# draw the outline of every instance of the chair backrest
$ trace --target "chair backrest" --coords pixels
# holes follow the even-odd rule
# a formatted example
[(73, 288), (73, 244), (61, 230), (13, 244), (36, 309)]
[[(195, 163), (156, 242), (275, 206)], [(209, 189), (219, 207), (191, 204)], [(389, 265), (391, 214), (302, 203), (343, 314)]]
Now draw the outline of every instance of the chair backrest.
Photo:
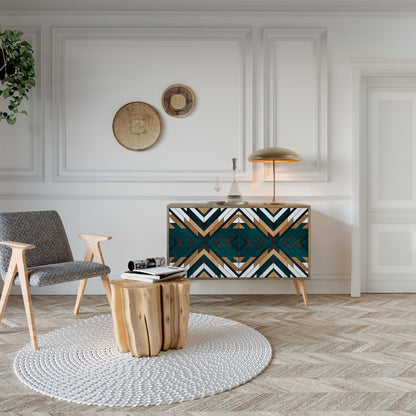
[[(27, 212), (14, 212), (0, 213), (0, 241), (11, 241), (31, 244), (35, 245), (35, 249), (26, 251), (26, 261), (28, 267), (72, 261), (73, 257), (63, 224), (59, 215), (56, 211), (31, 211)], [(5, 279), (11, 255), (12, 250), (6, 246), (0, 245), (0, 272), (3, 279)]]

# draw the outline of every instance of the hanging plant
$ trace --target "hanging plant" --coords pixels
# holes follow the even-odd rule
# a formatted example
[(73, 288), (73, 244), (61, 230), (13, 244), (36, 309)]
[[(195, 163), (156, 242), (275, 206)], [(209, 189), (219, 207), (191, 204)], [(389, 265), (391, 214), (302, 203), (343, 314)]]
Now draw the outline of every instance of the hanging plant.
[(28, 94), (31, 88), (35, 86), (35, 77), (33, 49), (30, 43), (21, 39), (23, 33), (17, 30), (6, 30), (0, 33), (0, 96), (7, 100), (5, 110), (0, 105), (0, 122), (4, 119), (10, 124), (15, 124), (17, 113), (27, 114), (27, 112), (18, 108), (24, 99), (28, 100)]

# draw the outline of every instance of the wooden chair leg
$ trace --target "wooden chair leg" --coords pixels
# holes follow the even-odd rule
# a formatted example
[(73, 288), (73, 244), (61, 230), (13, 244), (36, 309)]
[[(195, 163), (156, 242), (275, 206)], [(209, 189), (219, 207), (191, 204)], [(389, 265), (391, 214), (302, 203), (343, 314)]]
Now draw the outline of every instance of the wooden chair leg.
[(294, 285), (297, 297), (298, 296), (300, 296), (298, 281), (297, 280), (293, 280)]
[(0, 322), (1, 322), (5, 309), (10, 293), (14, 280), (17, 270), (17, 264), (14, 258), (14, 256), (13, 255), (10, 261), (8, 270), (4, 284), (1, 296), (0, 303)]
[[(80, 309), (81, 304), (85, 289), (87, 283), (87, 279), (82, 279), (79, 284), (76, 302), (74, 310), (74, 314), (78, 314)], [(111, 289), (109, 277), (105, 275), (106, 276), (101, 276), (101, 278), (110, 306), (111, 304)]]
[(10, 247), (13, 251), (11, 256), (0, 303), (0, 321), (1, 321), (16, 273), (18, 271), (20, 281), (24, 304), (32, 346), (33, 349), (37, 350), (39, 349), (38, 344), (32, 304), (31, 300), (25, 255), (25, 251), (36, 247), (34, 245), (17, 242), (7, 241), (1, 241), (0, 244)]
[[(100, 245), (100, 241), (105, 241), (111, 237), (95, 236), (89, 236), (88, 247), (92, 255), (92, 259), (96, 262), (100, 264), (105, 264)], [(106, 275), (100, 276), (110, 305), (111, 307), (111, 287), (109, 277)]]
[(304, 302), (305, 305), (308, 306), (308, 300), (306, 291), (305, 284), (304, 280), (299, 280), (299, 284), (302, 295)]
[(110, 306), (111, 306), (112, 299), (111, 294), (111, 287), (109, 278), (106, 274), (105, 276), (101, 276), (101, 279), (107, 296)]
[[(79, 234), (79, 237), (84, 238), (87, 242), (87, 247), (84, 259), (84, 261), (90, 262), (94, 260), (100, 264), (105, 264), (102, 254), (100, 246), (100, 241), (105, 241), (111, 239), (111, 237), (82, 234)], [(78, 314), (85, 289), (87, 281), (87, 278), (80, 281), (75, 307), (74, 310), (74, 314)], [(110, 305), (111, 307), (111, 289), (109, 277), (105, 275), (101, 277), (104, 287)]]
[(80, 279), (78, 290), (75, 307), (74, 310), (74, 314), (78, 314), (79, 312), (81, 303), (85, 289), (87, 283), (87, 279), (82, 279), (81, 281)]
[[(29, 286), (28, 281), (26, 275), (26, 279), (21, 279), (21, 287), (24, 303), (26, 314), (28, 325), (31, 341), (32, 347), (35, 351), (39, 349), (38, 344), (35, 324), (33, 311), (31, 298)], [(20, 277), (20, 272), (19, 275)]]
[(21, 287), (24, 304), (27, 320), (31, 341), (32, 347), (35, 351), (39, 349), (38, 344), (35, 324), (32, 304), (30, 292), (28, 275), (27, 271), (26, 262), (24, 257), (18, 259), (17, 265)]

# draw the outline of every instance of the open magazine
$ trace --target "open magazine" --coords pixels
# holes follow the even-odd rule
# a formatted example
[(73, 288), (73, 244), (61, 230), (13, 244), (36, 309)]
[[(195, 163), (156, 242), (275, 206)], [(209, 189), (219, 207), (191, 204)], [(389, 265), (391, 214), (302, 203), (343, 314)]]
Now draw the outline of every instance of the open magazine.
[(145, 269), (137, 269), (132, 271), (128, 271), (122, 274), (120, 278), (126, 279), (142, 281), (147, 282), (154, 282), (166, 280), (175, 277), (180, 276), (184, 276), (186, 272), (186, 269), (182, 267), (168, 266), (162, 266), (158, 267), (154, 267)]
[(165, 277), (169, 275), (181, 272), (185, 272), (187, 270), (186, 269), (182, 267), (168, 266), (161, 266), (157, 267), (153, 267), (145, 269), (138, 269), (131, 271), (129, 273), (142, 274), (154, 276)]

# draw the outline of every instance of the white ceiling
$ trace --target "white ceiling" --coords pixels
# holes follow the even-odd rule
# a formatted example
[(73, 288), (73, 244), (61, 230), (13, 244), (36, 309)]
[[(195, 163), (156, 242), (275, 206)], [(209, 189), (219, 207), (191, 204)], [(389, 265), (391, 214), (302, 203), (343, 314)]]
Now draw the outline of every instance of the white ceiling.
[(317, 12), (416, 12), (416, 0), (0, 0), (0, 10), (9, 11), (89, 11), (176, 11), (248, 11)]

